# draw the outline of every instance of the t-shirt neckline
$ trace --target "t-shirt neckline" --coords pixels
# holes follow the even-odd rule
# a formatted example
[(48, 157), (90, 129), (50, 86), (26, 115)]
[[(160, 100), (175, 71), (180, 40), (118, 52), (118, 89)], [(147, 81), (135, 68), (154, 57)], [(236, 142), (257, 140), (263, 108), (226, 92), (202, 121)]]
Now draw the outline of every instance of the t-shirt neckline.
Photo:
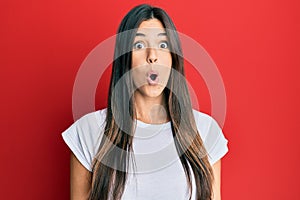
[(171, 121), (165, 122), (166, 123), (156, 124), (152, 124), (146, 123), (142, 121), (135, 119), (137, 126), (143, 128), (151, 128), (149, 127), (158, 128), (170, 128), (171, 126)]

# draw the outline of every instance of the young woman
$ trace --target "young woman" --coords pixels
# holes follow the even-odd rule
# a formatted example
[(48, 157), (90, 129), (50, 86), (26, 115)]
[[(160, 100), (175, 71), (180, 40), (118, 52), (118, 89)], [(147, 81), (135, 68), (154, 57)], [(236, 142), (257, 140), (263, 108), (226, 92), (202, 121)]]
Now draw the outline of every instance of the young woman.
[(128, 200), (166, 199), (175, 200), (187, 199), (200, 200), (220, 199), (220, 187), (221, 159), (227, 152), (227, 142), (219, 126), (213, 118), (192, 108), (184, 74), (183, 61), (180, 42), (174, 24), (164, 10), (146, 5), (141, 5), (134, 8), (125, 16), (120, 25), (117, 37), (109, 93), (107, 108), (90, 113), (79, 119), (62, 134), (65, 141), (72, 151), (71, 158), (71, 200), (78, 200), (88, 199), (93, 200), (113, 200), (117, 199)]

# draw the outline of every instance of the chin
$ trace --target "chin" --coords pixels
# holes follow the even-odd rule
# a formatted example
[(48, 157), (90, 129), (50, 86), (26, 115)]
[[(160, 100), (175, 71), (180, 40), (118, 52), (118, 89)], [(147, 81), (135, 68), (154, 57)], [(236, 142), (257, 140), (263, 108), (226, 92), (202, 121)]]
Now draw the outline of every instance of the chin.
[(147, 97), (154, 98), (160, 97), (163, 93), (164, 89), (164, 86), (158, 85), (156, 86), (145, 86), (139, 90), (138, 90), (142, 95)]

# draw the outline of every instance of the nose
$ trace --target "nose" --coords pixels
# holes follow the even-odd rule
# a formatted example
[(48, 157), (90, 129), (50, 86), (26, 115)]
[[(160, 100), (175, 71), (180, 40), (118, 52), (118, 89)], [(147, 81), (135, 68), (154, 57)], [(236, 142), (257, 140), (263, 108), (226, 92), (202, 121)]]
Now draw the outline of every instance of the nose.
[(151, 63), (156, 63), (158, 58), (157, 57), (156, 49), (154, 48), (148, 48), (147, 62), (150, 64)]

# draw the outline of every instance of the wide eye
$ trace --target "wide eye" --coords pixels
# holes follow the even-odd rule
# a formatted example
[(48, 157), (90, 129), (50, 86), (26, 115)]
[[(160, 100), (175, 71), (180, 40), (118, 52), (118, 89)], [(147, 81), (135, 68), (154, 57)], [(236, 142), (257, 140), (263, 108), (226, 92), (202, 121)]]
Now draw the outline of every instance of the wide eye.
[(168, 44), (167, 41), (164, 41), (159, 44), (159, 48), (167, 49), (168, 48)]
[(134, 44), (133, 48), (136, 49), (141, 49), (145, 48), (145, 44), (143, 42), (139, 41), (135, 43)]

